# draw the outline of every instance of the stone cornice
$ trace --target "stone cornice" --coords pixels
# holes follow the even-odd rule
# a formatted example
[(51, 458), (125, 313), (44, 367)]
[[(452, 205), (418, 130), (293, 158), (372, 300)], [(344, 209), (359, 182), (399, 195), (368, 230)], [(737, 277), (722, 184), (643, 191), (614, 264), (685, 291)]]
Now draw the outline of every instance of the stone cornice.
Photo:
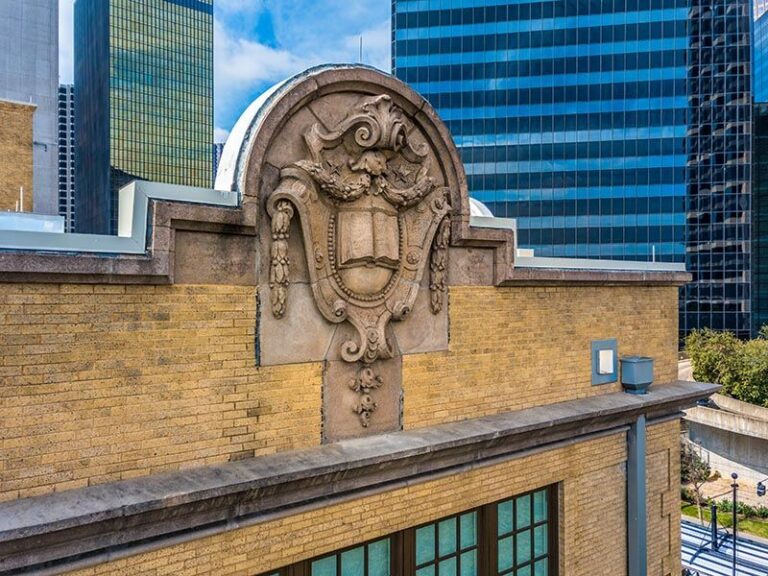
[(609, 394), (427, 428), (350, 440), (306, 450), (283, 453), (232, 463), (134, 479), (0, 504), (0, 574), (58, 573), (78, 567), (224, 531), (308, 509), (327, 506), (354, 497), (428, 479), (465, 468), (481, 466), (521, 456), (526, 451), (551, 448), (559, 443), (579, 441), (595, 434), (620, 431), (641, 413), (652, 419), (668, 418), (720, 389), (716, 385), (691, 382), (678, 382), (653, 386), (647, 395)]

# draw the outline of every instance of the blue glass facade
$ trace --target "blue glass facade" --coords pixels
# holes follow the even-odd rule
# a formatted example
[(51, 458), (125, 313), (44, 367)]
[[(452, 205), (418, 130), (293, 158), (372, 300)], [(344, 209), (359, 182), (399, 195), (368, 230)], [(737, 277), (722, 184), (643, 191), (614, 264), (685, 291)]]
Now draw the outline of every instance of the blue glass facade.
[(754, 53), (754, 72), (753, 76), (754, 96), (756, 102), (768, 102), (768, 12), (763, 12), (761, 16), (755, 20), (754, 25), (753, 47)]
[(687, 111), (688, 0), (618, 1), (582, 1), (554, 0), (530, 2), (458, 0), (395, 0), (393, 65), (396, 75), (416, 88), (436, 107), (449, 126), (463, 155), (472, 195), (487, 204), (496, 215), (518, 218), (519, 244), (542, 256), (653, 260), (682, 262), (685, 258), (685, 187)]
[[(707, 287), (682, 291), (681, 331), (708, 325), (727, 327), (739, 333), (749, 332), (749, 287), (722, 270), (731, 268), (748, 277), (748, 248), (741, 244), (736, 260), (721, 253), (723, 235), (748, 233), (748, 214), (740, 213), (741, 228), (723, 224), (726, 209), (721, 198), (710, 207), (719, 214), (709, 225), (692, 217), (691, 212), (705, 207), (706, 201), (686, 202), (688, 195), (725, 194), (722, 178), (727, 177), (729, 195), (740, 185), (737, 202), (748, 204), (749, 173), (730, 152), (714, 158), (721, 145), (741, 155), (749, 149), (742, 112), (731, 96), (736, 89), (750, 91), (737, 83), (749, 78), (749, 64), (744, 67), (740, 33), (753, 14), (748, 0), (393, 0), (393, 72), (424, 95), (437, 109), (450, 128), (465, 162), (471, 195), (487, 204), (497, 216), (518, 218), (520, 247), (532, 248), (540, 256), (687, 262)], [(692, 82), (692, 60), (712, 61), (712, 68), (699, 67), (697, 73), (708, 81)], [(735, 307), (725, 301), (726, 276), (740, 299)], [(700, 137), (690, 131), (694, 122), (709, 123), (709, 137)], [(719, 122), (725, 117), (739, 125), (733, 131)], [(705, 187), (692, 186), (693, 178), (706, 181)], [(737, 136), (728, 145), (726, 135)], [(717, 177), (712, 162), (721, 168)]]
[(690, 124), (688, 132), (687, 266), (695, 281), (684, 288), (681, 327), (684, 332), (700, 327), (729, 330), (746, 338), (751, 334), (751, 231), (752, 153), (753, 148), (751, 57), (752, 7), (750, 0), (694, 0), (690, 19), (689, 82)]

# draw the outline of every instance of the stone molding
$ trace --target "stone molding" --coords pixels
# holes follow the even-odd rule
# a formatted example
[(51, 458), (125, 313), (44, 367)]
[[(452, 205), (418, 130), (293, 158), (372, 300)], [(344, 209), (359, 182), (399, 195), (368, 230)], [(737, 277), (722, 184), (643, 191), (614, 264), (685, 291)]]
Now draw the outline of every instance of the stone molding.
[[(455, 251), (471, 249), (486, 254), (488, 278), (473, 277), (473, 272), (463, 271), (459, 284), (473, 283), (502, 286), (548, 277), (546, 273), (520, 272), (515, 266), (516, 236), (513, 222), (490, 218), (483, 226), (470, 216), (467, 180), (461, 160), (448, 130), (435, 111), (424, 98), (395, 78), (369, 67), (356, 65), (327, 65), (310, 69), (278, 85), (250, 108), (238, 130), (242, 137), (237, 150), (224, 151), (236, 160), (235, 167), (216, 181), (232, 187), (224, 192), (141, 182), (133, 184), (137, 193), (133, 203), (121, 200), (121, 218), (132, 223), (131, 238), (69, 234), (61, 247), (61, 235), (4, 237), (0, 231), (0, 272), (6, 282), (61, 282), (166, 284), (175, 282), (176, 230), (199, 231), (221, 235), (255, 237), (264, 210), (259, 200), (263, 187), (274, 187), (282, 167), (270, 165), (266, 156), (294, 110), (331, 93), (347, 91), (372, 96), (390, 94), (407, 119), (420, 127), (429, 143), (435, 147), (435, 154), (450, 194), (451, 216), (448, 267)], [(625, 273), (622, 262), (615, 262), (614, 269), (599, 271), (556, 270), (557, 282), (605, 282), (679, 285), (688, 281), (688, 275), (678, 272), (652, 270), (641, 273)], [(247, 276), (252, 284), (265, 284), (266, 278), (258, 278), (259, 271), (255, 265), (249, 273), (236, 275), (238, 284)], [(241, 255), (240, 261), (246, 261), (251, 255)], [(449, 270), (447, 284), (453, 284)], [(241, 248), (247, 244), (234, 242)]]
[(30, 232), (0, 232), (0, 271), (4, 282), (44, 282), (142, 284), (174, 284), (176, 231), (181, 230), (252, 236), (256, 233), (254, 216), (239, 209), (236, 194), (226, 192), (137, 181), (120, 190), (120, 213), (119, 236)]
[(531, 450), (550, 449), (563, 442), (578, 442), (596, 434), (621, 432), (642, 413), (655, 422), (679, 417), (680, 411), (719, 390), (718, 385), (690, 382), (678, 382), (653, 386), (645, 396), (616, 393), (415, 430), (354, 439), (300, 451), (272, 455), (244, 461), (134, 479), (0, 504), (0, 575), (43, 573), (53, 574), (232, 529), (305, 510), (328, 505), (474, 467), (489, 465), (518, 457)]

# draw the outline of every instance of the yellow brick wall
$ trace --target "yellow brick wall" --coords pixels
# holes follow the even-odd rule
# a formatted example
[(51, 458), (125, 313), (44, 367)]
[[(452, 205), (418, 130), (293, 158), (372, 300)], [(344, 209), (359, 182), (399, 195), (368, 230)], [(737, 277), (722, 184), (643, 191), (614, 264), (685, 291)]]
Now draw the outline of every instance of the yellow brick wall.
[(647, 457), (646, 462), (648, 534), (648, 574), (672, 575), (676, 576), (681, 573), (680, 496), (680, 463), (679, 459), (680, 427), (679, 419), (669, 422), (649, 427), (647, 438)]
[(0, 100), (0, 211), (15, 210), (16, 202), (19, 198), (19, 188), (24, 187), (24, 209), (28, 212), (33, 211), (33, 133), (32, 133), (34, 106)]
[(655, 358), (655, 382), (669, 382), (677, 378), (678, 289), (674, 287), (613, 286), (589, 287), (518, 287), (499, 289), (488, 287), (453, 287), (450, 291), (450, 350), (446, 352), (405, 356), (403, 374), (405, 428), (412, 428), (619, 391), (620, 384), (591, 386), (591, 340), (617, 338), (619, 355), (642, 354)]
[[(255, 367), (256, 287), (199, 286), (121, 286), (0, 284), (0, 501), (176, 469), (313, 446), (320, 442), (322, 365), (318, 363), (264, 368)], [(618, 336), (620, 353), (644, 353), (655, 357), (657, 381), (673, 380), (676, 370), (677, 290), (673, 288), (613, 287), (566, 287), (558, 288), (453, 288), (450, 293), (451, 339), (450, 352), (405, 357), (403, 370), (405, 427), (411, 428), (619, 390), (619, 385), (590, 386), (590, 339)]]
[[(560, 574), (570, 576), (620, 576), (626, 573), (626, 560), (623, 539), (626, 527), (625, 508), (625, 433), (613, 435), (438, 479), (332, 506), (258, 524), (253, 526), (127, 558), (71, 573), (75, 576), (118, 575), (145, 576), (214, 574), (218, 576), (250, 576), (443, 517), (556, 482), (561, 482)], [(607, 509), (617, 513), (606, 514)]]
[(186, 467), (314, 445), (319, 443), (322, 369), (320, 363), (261, 369), (255, 367), (256, 288), (251, 287), (26, 285), (0, 284), (0, 457), (0, 501)]

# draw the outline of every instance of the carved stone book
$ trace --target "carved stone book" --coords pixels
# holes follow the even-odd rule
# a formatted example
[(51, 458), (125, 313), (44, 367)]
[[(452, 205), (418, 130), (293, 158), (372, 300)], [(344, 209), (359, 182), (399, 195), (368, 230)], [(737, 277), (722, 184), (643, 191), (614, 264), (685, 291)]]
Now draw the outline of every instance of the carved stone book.
[(399, 262), (399, 245), (398, 218), (396, 214), (389, 214), (379, 211), (361, 211), (347, 210), (339, 213), (339, 267), (352, 267), (370, 264), (376, 264), (397, 269)]

